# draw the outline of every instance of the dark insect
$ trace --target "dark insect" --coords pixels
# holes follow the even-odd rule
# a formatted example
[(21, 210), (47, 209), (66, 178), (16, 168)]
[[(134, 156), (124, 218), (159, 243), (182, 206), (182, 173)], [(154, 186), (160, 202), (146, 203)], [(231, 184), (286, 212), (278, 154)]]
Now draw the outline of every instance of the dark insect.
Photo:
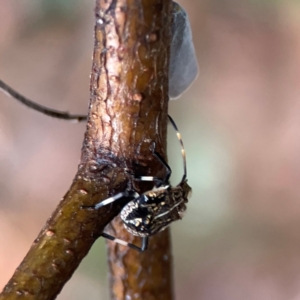
[(136, 236), (142, 237), (142, 246), (140, 247), (114, 237), (105, 233), (101, 233), (103, 237), (118, 243), (140, 251), (146, 251), (148, 244), (148, 237), (157, 233), (163, 230), (173, 222), (181, 219), (186, 209), (186, 204), (191, 193), (191, 188), (187, 183), (186, 155), (180, 133), (173, 119), (168, 115), (170, 121), (177, 133), (177, 136), (180, 142), (183, 160), (184, 172), (182, 179), (177, 186), (173, 187), (170, 185), (169, 180), (172, 172), (170, 167), (160, 155), (159, 153), (155, 152), (155, 144), (153, 144), (152, 153), (163, 165), (166, 169), (166, 175), (164, 179), (151, 176), (146, 176), (134, 177), (135, 180), (144, 181), (152, 181), (156, 184), (153, 189), (142, 194), (138, 194), (135, 190), (127, 190), (104, 200), (97, 204), (88, 208), (98, 209), (122, 198), (133, 199), (121, 210), (121, 218), (127, 231)]
[[(155, 152), (155, 142), (153, 145), (152, 153), (166, 169), (166, 175), (164, 179), (151, 176), (146, 176), (134, 177), (135, 180), (144, 181), (151, 181), (155, 184), (153, 189), (142, 194), (138, 194), (135, 190), (128, 190), (106, 199), (93, 206), (85, 207), (88, 208), (98, 209), (119, 199), (124, 198), (131, 200), (121, 211), (121, 218), (127, 231), (136, 236), (142, 237), (142, 243), (141, 248), (135, 245), (119, 239), (105, 233), (101, 233), (103, 237), (114, 241), (118, 243), (140, 251), (146, 251), (148, 244), (148, 237), (157, 233), (163, 230), (173, 222), (182, 218), (183, 214), (186, 209), (186, 205), (191, 189), (187, 182), (187, 177), (186, 158), (184, 146), (178, 129), (173, 119), (168, 115), (169, 120), (176, 131), (178, 139), (181, 145), (181, 149), (183, 160), (184, 173), (182, 178), (177, 186), (172, 187), (169, 182), (172, 170), (159, 153)], [(52, 117), (68, 120), (74, 120), (80, 122), (88, 118), (84, 115), (71, 115), (67, 113), (47, 108), (36, 103), (28, 99), (20, 94), (0, 80), (0, 89), (17, 100), (29, 107), (42, 113)]]

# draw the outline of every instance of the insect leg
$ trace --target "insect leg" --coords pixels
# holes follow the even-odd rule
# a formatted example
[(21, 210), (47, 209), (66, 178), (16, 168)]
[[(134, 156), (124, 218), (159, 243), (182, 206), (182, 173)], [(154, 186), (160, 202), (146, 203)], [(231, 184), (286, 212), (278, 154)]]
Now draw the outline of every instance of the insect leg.
[(148, 246), (148, 237), (143, 237), (142, 240), (142, 244), (141, 251), (143, 251), (147, 250)]
[[(170, 167), (164, 159), (159, 153), (155, 151), (156, 145), (154, 141), (152, 151), (153, 154), (160, 162), (165, 167), (166, 171), (166, 175), (163, 181), (161, 178), (150, 176), (141, 176), (135, 177), (136, 180), (145, 181), (152, 181), (157, 182), (160, 184), (157, 186), (168, 183), (171, 175), (172, 171)], [(169, 120), (176, 132), (176, 134), (181, 146), (181, 151), (183, 159), (183, 165), (184, 173), (181, 182), (182, 182), (186, 179), (187, 175), (186, 159), (186, 155), (181, 135), (177, 126), (175, 122), (169, 114), (168, 117)]]
[(135, 175), (134, 180), (139, 181), (155, 182), (155, 186), (158, 187), (165, 183), (165, 180), (164, 179), (152, 176), (136, 176)]
[(108, 239), (117, 243), (128, 247), (138, 251), (141, 252), (145, 251), (147, 249), (148, 243), (148, 237), (144, 237), (142, 240), (142, 245), (143, 246), (139, 247), (135, 245), (122, 240), (116, 238), (112, 236), (105, 233), (102, 233), (101, 236), (102, 236), (107, 239)]
[(156, 144), (153, 140), (151, 148), (152, 153), (155, 157), (157, 159), (161, 162), (166, 169), (167, 171), (167, 173), (164, 179), (158, 177), (152, 176), (134, 176), (134, 179), (140, 181), (152, 181), (159, 184), (155, 186), (162, 186), (160, 185), (165, 184), (168, 182), (172, 172), (170, 167), (159, 153), (155, 151), (156, 145)]
[(98, 209), (115, 201), (125, 197), (126, 198), (133, 198), (139, 197), (139, 194), (135, 192), (132, 192), (126, 191), (117, 194), (102, 201), (92, 206), (84, 206), (81, 208), (92, 208), (97, 210)]
[(158, 177), (152, 176), (134, 176), (134, 179), (140, 181), (150, 181), (155, 182), (155, 186), (158, 187), (169, 182), (169, 178), (170, 178), (172, 172), (170, 167), (165, 161), (161, 155), (157, 152), (155, 152), (156, 144), (157, 143), (153, 142), (152, 151), (152, 153), (159, 162), (163, 164), (163, 165), (166, 169), (166, 175), (164, 179)]
[(153, 151), (153, 154), (160, 162), (166, 169), (166, 175), (163, 181), (162, 182), (166, 184), (167, 182), (168, 184), (172, 171), (170, 167), (161, 155), (157, 152)]

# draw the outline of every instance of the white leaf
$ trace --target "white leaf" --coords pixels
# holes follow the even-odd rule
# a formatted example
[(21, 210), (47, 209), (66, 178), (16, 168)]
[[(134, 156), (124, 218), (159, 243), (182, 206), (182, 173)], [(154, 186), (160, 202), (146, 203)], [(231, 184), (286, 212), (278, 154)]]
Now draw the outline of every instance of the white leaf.
[(187, 90), (192, 83), (196, 78), (198, 74), (198, 64), (194, 46), (192, 38), (192, 34), (190, 25), (189, 20), (187, 14), (179, 4), (173, 2), (173, 12), (174, 18), (173, 22), (172, 35), (169, 72), (169, 96), (171, 99), (175, 99), (179, 97), (183, 92)]

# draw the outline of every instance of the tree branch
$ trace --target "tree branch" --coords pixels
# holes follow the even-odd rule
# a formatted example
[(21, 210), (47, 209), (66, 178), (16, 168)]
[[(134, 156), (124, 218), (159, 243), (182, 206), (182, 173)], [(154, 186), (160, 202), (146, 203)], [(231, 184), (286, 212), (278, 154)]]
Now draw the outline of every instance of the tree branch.
[[(34, 242), (28, 253), (0, 295), (0, 299), (18, 299), (21, 295), (23, 299), (54, 299), (75, 270), (94, 242), (103, 231), (105, 226), (117, 215), (126, 203), (122, 200), (94, 211), (81, 207), (92, 205), (133, 185), (141, 192), (151, 189), (150, 185), (136, 186), (128, 173), (140, 175), (161, 175), (164, 171), (161, 165), (152, 157), (150, 148), (155, 140), (157, 152), (166, 158), (166, 136), (168, 93), (168, 64), (170, 33), (171, 0), (96, 0), (96, 9), (95, 42), (90, 90), (90, 102), (87, 126), (82, 151), (81, 162), (71, 187)], [(150, 241), (149, 250), (142, 254), (114, 244), (109, 243), (109, 260), (110, 264), (112, 293), (114, 299), (124, 299), (127, 295), (135, 299), (172, 299), (171, 258), (169, 244), (169, 233), (166, 231), (153, 237)], [(115, 220), (112, 227), (118, 237), (133, 241), (133, 237), (123, 231), (120, 222)]]

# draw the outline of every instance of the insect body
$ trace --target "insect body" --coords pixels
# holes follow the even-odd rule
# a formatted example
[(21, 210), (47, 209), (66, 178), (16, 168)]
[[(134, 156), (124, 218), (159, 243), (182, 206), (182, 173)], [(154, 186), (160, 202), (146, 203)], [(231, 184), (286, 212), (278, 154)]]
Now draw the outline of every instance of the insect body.
[(156, 183), (153, 189), (142, 194), (139, 194), (135, 191), (127, 191), (120, 193), (101, 202), (89, 208), (98, 209), (106, 205), (125, 197), (133, 199), (121, 210), (121, 218), (127, 231), (136, 236), (142, 237), (142, 246), (138, 247), (134, 245), (118, 239), (105, 233), (102, 234), (103, 237), (110, 239), (116, 242), (130, 247), (140, 251), (147, 250), (148, 237), (157, 233), (163, 230), (175, 221), (181, 219), (186, 207), (191, 190), (190, 186), (187, 183), (187, 178), (185, 152), (180, 134), (176, 125), (172, 118), (169, 115), (169, 120), (177, 132), (177, 136), (182, 146), (182, 152), (184, 169), (184, 173), (180, 182), (177, 186), (173, 187), (169, 184), (169, 179), (171, 175), (171, 169), (161, 156), (155, 150), (154, 144), (153, 155), (163, 164), (167, 171), (164, 179), (151, 176), (145, 176), (135, 177), (136, 180), (143, 181), (152, 181)]
[(144, 237), (158, 233), (164, 229), (172, 222), (182, 218), (182, 214), (186, 209), (186, 205), (188, 198), (188, 193), (190, 189), (185, 180), (181, 185), (173, 188), (170, 186), (165, 186), (145, 193), (137, 198), (137, 199), (130, 202), (124, 207), (121, 213), (121, 218), (124, 223), (124, 227), (131, 233), (137, 236)]

